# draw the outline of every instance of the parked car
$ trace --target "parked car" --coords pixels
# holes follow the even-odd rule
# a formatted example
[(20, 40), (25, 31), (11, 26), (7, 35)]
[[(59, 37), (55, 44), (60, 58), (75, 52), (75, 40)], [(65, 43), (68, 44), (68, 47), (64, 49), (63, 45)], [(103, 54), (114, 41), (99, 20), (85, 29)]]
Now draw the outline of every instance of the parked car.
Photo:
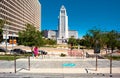
[(26, 51), (18, 48), (16, 48), (12, 50), (11, 49), (11, 53), (21, 54), (25, 54), (26, 52)]
[(39, 50), (39, 53), (42, 55), (48, 55), (46, 54), (48, 53), (43, 50)]
[(4, 49), (6, 48), (0, 47), (0, 52), (9, 52), (9, 50)]

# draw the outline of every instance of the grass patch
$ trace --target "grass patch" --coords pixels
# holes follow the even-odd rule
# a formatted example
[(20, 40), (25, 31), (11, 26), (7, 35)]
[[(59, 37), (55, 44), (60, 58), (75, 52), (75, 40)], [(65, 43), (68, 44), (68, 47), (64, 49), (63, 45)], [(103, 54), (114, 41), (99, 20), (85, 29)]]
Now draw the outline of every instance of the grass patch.
[[(112, 56), (113, 61), (114, 60), (120, 60), (120, 56)], [(111, 57), (111, 56), (106, 55), (105, 58), (110, 59)]]
[[(11, 61), (15, 59), (15, 56), (13, 55), (0, 55), (0, 60), (4, 60)], [(26, 55), (16, 55), (16, 59), (22, 58), (26, 58), (27, 56), (28, 55), (24, 56)]]
[(120, 56), (113, 56), (113, 58), (112, 56), (113, 60), (120, 60)]

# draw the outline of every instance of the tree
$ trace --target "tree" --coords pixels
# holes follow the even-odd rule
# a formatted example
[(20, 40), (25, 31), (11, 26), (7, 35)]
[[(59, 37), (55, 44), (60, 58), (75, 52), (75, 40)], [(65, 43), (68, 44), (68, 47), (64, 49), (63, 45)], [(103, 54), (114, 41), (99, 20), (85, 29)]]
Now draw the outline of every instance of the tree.
[(57, 41), (52, 39), (46, 39), (46, 42), (45, 40), (46, 44), (51, 45), (56, 45), (57, 43)]
[(1, 18), (0, 20), (0, 42), (4, 41), (3, 40), (3, 32), (2, 28), (4, 27), (5, 21), (4, 22)]
[(115, 31), (113, 30), (107, 33), (108, 40), (107, 43), (107, 48), (111, 48), (110, 61), (110, 76), (112, 76), (112, 55), (113, 51), (115, 48), (115, 46), (116, 48), (118, 44), (119, 46), (118, 41), (120, 40), (118, 40), (120, 37), (118, 33)]
[(78, 45), (77, 42), (77, 40), (73, 37), (72, 37), (68, 39), (68, 44), (70, 44), (70, 48), (73, 49), (75, 47), (72, 47)]
[[(96, 45), (96, 41), (99, 42), (100, 45), (101, 39), (101, 30), (97, 29), (91, 29), (93, 30), (89, 30), (85, 36), (83, 37), (85, 41), (87, 49), (88, 48), (94, 48)], [(99, 47), (100, 47), (100, 46), (99, 45)]]
[(4, 30), (0, 29), (0, 42), (4, 41), (3, 40), (3, 33), (2, 35), (3, 31)]
[(85, 46), (85, 40), (83, 39), (78, 39), (77, 41), (79, 45), (84, 46)]
[(68, 44), (72, 44), (71, 43), (74, 45), (77, 45), (77, 40), (74, 38), (72, 37), (68, 39)]
[(100, 43), (101, 31), (97, 29), (95, 30), (89, 30), (90, 34), (92, 38), (92, 46), (93, 48), (96, 44), (96, 40), (97, 41)]
[(37, 30), (36, 29), (33, 25), (27, 24), (26, 25), (26, 26), (25, 30), (19, 32), (18, 35), (19, 35), (18, 42), (19, 45), (23, 45), (32, 47), (33, 46), (38, 46), (39, 47), (44, 45), (44, 40), (43, 40), (41, 32)]
[(0, 29), (2, 29), (4, 27), (5, 21), (1, 19), (0, 20)]
[(117, 41), (116, 45), (118, 46), (116, 46), (120, 51), (120, 32), (117, 32)]
[(117, 48), (117, 43), (119, 42), (118, 38), (119, 40), (119, 36), (116, 31), (113, 30), (107, 33), (108, 40), (107, 43), (107, 45), (108, 48), (111, 48), (112, 51), (112, 53), (115, 48), (116, 46)]
[(84, 46), (88, 47), (86, 48), (91, 48), (92, 44), (92, 38), (88, 32), (84, 37), (83, 35), (84, 41)]

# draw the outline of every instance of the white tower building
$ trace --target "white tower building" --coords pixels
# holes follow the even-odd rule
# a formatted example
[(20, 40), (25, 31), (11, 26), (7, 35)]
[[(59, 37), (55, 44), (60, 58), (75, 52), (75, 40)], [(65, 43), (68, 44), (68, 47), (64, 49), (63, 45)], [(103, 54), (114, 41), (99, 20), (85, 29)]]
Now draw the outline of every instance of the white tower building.
[(48, 38), (52, 39), (57, 40), (57, 44), (64, 44), (62, 45), (66, 44), (69, 38), (73, 37), (77, 39), (78, 37), (78, 32), (75, 30), (68, 30), (68, 18), (66, 10), (66, 8), (62, 5), (60, 9), (60, 12), (58, 18), (58, 30), (45, 30), (44, 33), (45, 37)]
[(58, 40), (59, 38), (58, 43), (61, 43), (62, 40), (62, 42), (68, 39), (68, 18), (66, 10), (64, 6), (62, 5), (61, 9), (60, 10), (59, 20), (58, 33)]

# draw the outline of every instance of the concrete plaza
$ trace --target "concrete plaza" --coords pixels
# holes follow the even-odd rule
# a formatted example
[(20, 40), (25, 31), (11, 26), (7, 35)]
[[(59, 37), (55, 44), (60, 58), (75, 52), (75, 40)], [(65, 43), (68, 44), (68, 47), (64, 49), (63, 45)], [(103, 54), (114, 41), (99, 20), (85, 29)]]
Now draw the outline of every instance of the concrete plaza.
[[(42, 56), (40, 56), (37, 58), (30, 57), (30, 70), (28, 70), (28, 58), (24, 58), (18, 59), (16, 61), (16, 73), (14, 73), (14, 61), (0, 61), (0, 78), (6, 77), (7, 78), (39, 78), (109, 78), (110, 68), (110, 63), (108, 59), (98, 59), (98, 66), (97, 71), (95, 71), (96, 61), (96, 59), (94, 58), (89, 58), (73, 57), (68, 56), (64, 57), (56, 56), (50, 55), (52, 56), (45, 56), (45, 58), (42, 58)], [(113, 77), (111, 78), (119, 78), (120, 76), (120, 62), (118, 61), (113, 61), (112, 72)], [(73, 66), (63, 66), (63, 64), (76, 64)]]

